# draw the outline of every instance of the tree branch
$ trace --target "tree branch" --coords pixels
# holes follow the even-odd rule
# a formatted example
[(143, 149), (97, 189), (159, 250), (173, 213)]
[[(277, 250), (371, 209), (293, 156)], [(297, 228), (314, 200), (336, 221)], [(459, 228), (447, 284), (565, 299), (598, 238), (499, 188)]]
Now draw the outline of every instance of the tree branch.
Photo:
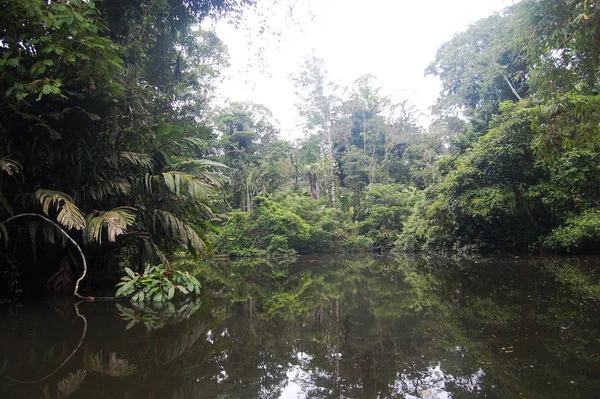
[(495, 60), (491, 60), (496, 67), (498, 71), (502, 76), (505, 80), (509, 86), (512, 92), (517, 98), (519, 101), (523, 98), (520, 96), (515, 88), (512, 83), (504, 73), (498, 64)]

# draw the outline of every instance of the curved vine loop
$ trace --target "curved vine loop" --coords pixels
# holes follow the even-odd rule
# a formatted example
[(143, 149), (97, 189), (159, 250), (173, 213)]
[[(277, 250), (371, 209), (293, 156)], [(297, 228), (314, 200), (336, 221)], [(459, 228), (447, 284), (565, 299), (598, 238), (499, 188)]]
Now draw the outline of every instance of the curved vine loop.
[[(51, 372), (43, 377), (36, 380), (26, 381), (13, 378), (3, 373), (3, 369), (1, 375), (5, 378), (13, 382), (24, 384), (35, 384), (45, 380), (52, 376), (62, 368), (77, 352), (80, 348), (84, 340), (87, 333), (88, 322), (85, 316), (81, 314), (79, 308), (79, 304), (86, 301), (81, 301), (74, 304), (74, 306), (77, 316), (83, 320), (83, 329), (82, 334), (77, 345), (70, 355), (66, 357), (60, 365)], [(7, 361), (5, 357), (5, 361), (3, 365), (5, 369)]]
[(86, 300), (90, 300), (90, 298), (81, 296), (78, 292), (80, 283), (87, 275), (87, 264), (85, 256), (81, 248), (73, 238), (59, 225), (55, 222), (48, 218), (42, 215), (35, 213), (23, 213), (11, 217), (4, 221), (4, 224), (8, 223), (19, 218), (26, 217), (34, 217), (39, 218), (51, 224), (69, 241), (76, 247), (82, 259), (83, 265), (83, 272), (76, 282), (74, 290), (73, 295), (79, 298)]

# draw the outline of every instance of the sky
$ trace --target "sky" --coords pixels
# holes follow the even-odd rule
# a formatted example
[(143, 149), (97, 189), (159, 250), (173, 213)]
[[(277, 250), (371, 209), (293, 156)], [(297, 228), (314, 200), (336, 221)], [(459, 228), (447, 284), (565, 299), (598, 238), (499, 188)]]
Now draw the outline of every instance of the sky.
[[(398, 101), (408, 99), (418, 109), (420, 123), (426, 128), (430, 121), (429, 110), (440, 90), (437, 77), (424, 76), (424, 70), (434, 60), (437, 49), (457, 32), (463, 31), (472, 23), (512, 4), (514, 0), (430, 0), (424, 1), (402, 0), (289, 0), (267, 11), (246, 14), (240, 28), (236, 28), (224, 20), (213, 26), (216, 32), (228, 47), (231, 66), (223, 72), (223, 82), (218, 86), (219, 103), (226, 101), (250, 101), (268, 106), (280, 124), (281, 136), (288, 139), (302, 138), (303, 134), (295, 108), (296, 99), (290, 75), (298, 72), (305, 58), (313, 54), (324, 59), (328, 75), (334, 82), (347, 86), (362, 75), (374, 74), (383, 92)], [(295, 3), (291, 18), (287, 11), (286, 4)], [(257, 34), (264, 25), (269, 27), (263, 34)], [(260, 15), (266, 16), (266, 23)]]

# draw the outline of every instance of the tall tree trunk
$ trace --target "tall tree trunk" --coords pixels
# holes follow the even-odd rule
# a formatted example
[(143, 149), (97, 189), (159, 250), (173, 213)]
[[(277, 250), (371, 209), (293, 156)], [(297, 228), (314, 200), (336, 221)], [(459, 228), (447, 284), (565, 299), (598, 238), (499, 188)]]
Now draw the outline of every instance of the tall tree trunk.
[(311, 196), (313, 199), (317, 199), (318, 200), (320, 196), (319, 189), (318, 180), (317, 175), (309, 172), (307, 175), (309, 181), (309, 185)]
[(328, 151), (327, 155), (330, 161), (331, 177), (331, 187), (330, 206), (335, 202), (335, 195), (336, 197), (335, 190), (335, 164), (333, 152), (333, 148), (331, 134), (331, 121), (329, 121), (327, 131)]
[(366, 111), (367, 110), (363, 109), (363, 151), (363, 155), (366, 155), (366, 147), (367, 139), (366, 120)]
[(246, 207), (245, 205), (246, 211), (246, 212), (250, 212), (252, 209), (250, 191), (248, 187), (246, 187), (246, 194), (245, 199)]

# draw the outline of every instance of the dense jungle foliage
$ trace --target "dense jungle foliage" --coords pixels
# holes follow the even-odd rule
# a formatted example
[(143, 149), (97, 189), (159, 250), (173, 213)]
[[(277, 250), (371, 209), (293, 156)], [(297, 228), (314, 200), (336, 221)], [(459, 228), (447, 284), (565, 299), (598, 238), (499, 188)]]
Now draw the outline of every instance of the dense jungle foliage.
[[(9, 0), (0, 4), (0, 84), (3, 95), (0, 105), (1, 142), (0, 147), (0, 219), (0, 233), (5, 245), (2, 250), (2, 273), (11, 291), (19, 291), (18, 281), (45, 283), (50, 291), (71, 292), (80, 261), (73, 245), (65, 243), (65, 231), (82, 247), (89, 261), (89, 278), (95, 285), (120, 274), (124, 263), (141, 270), (147, 262), (161, 263), (178, 248), (195, 253), (205, 250), (204, 231), (222, 197), (220, 191), (227, 178), (221, 172), (222, 165), (207, 158), (214, 150), (211, 143), (213, 135), (206, 122), (209, 103), (219, 71), (228, 64), (225, 45), (212, 33), (195, 28), (204, 17), (239, 13), (254, 2), (245, 0), (143, 1), (82, 1)], [(58, 270), (34, 264), (41, 253), (46, 265), (60, 264)], [(45, 216), (57, 223), (49, 223), (36, 215)]]
[(245, 213), (232, 214), (216, 247), (217, 251), (236, 254), (252, 253), (255, 249), (270, 251), (332, 251), (363, 247), (404, 250), (567, 251), (596, 251), (600, 240), (598, 191), (600, 184), (598, 161), (600, 14), (596, 1), (554, 1), (523, 1), (470, 26), (441, 47), (426, 73), (439, 77), (443, 88), (433, 112), (434, 121), (428, 129), (421, 128), (410, 100), (394, 104), (371, 75), (361, 77), (350, 87), (337, 87), (326, 73), (323, 60), (311, 57), (294, 78), (306, 138), (293, 146), (273, 139), (272, 128), (266, 130), (264, 113), (256, 113), (246, 104), (237, 104), (219, 114), (226, 149), (223, 162), (245, 165), (235, 168), (231, 197), (232, 206)]
[(0, 127), (0, 204), (1, 268), (3, 289), (15, 293), (23, 289), (71, 292), (82, 267), (72, 240), (82, 248), (89, 262), (86, 285), (101, 285), (125, 274), (125, 267), (142, 274), (148, 265), (166, 264), (177, 251), (242, 255), (370, 249), (423, 250), (510, 250), (597, 251), (600, 240), (599, 105), (600, 6), (592, 0), (524, 0), (470, 26), (442, 46), (426, 72), (439, 78), (443, 89), (433, 110), (433, 123), (424, 130), (409, 99), (394, 103), (372, 75), (361, 76), (349, 87), (340, 87), (328, 75), (323, 60), (310, 56), (293, 77), (305, 138), (294, 143), (281, 139), (275, 116), (264, 106), (244, 102), (216, 108), (211, 103), (219, 73), (228, 63), (226, 46), (214, 33), (200, 28), (201, 21), (226, 15), (241, 24), (244, 12), (252, 12), (253, 0), (70, 1), (10, 0), (0, 3)]

